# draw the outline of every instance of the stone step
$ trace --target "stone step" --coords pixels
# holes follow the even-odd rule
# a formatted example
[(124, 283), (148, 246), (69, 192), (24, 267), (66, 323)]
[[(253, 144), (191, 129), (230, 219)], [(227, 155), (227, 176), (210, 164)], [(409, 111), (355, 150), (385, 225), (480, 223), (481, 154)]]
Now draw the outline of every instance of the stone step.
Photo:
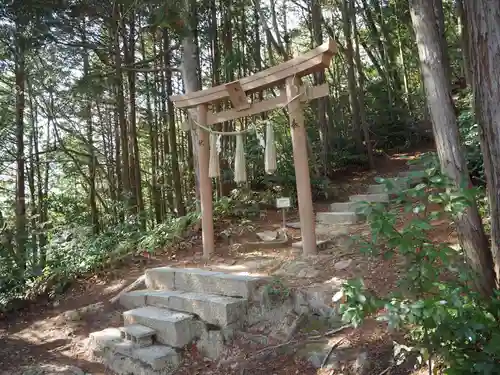
[(153, 339), (156, 333), (154, 329), (138, 324), (134, 324), (120, 328), (121, 336), (124, 339), (130, 341), (137, 346), (142, 347), (149, 346), (153, 344)]
[(246, 320), (247, 304), (247, 300), (239, 298), (179, 291), (161, 291), (139, 290), (123, 294), (120, 298), (120, 303), (125, 307), (129, 309), (148, 305), (197, 315), (203, 321), (217, 326), (224, 327), (237, 322), (243, 322)]
[(340, 213), (347, 212), (354, 212), (361, 206), (359, 203), (355, 202), (335, 202), (330, 205), (330, 211), (333, 212), (342, 212)]
[(390, 188), (384, 183), (373, 184), (368, 186), (367, 191), (368, 194), (374, 194), (393, 193), (397, 193), (402, 191), (408, 187), (408, 180), (404, 179), (391, 178), (386, 180), (390, 180)]
[(251, 300), (258, 299), (258, 290), (269, 281), (268, 277), (236, 274), (230, 274), (199, 269), (189, 268), (160, 267), (146, 270), (146, 285), (148, 289), (195, 292), (199, 293), (244, 298)]
[(404, 171), (399, 173), (399, 176), (407, 181), (408, 187), (412, 187), (422, 182), (427, 175), (424, 171), (413, 171), (409, 170), (411, 171)]
[(362, 216), (357, 214), (356, 212), (318, 212), (316, 215), (316, 220), (319, 222), (329, 224), (354, 224), (358, 223), (362, 220)]
[(154, 345), (147, 347), (139, 347), (135, 346), (129, 341), (122, 340), (122, 330), (114, 328), (108, 328), (101, 331), (91, 333), (89, 337), (89, 348), (91, 356), (119, 375), (150, 375), (159, 374), (166, 375), (173, 374), (179, 366), (181, 362), (181, 355), (174, 349), (170, 347), (161, 345)]
[(362, 202), (381, 203), (386, 203), (390, 201), (390, 197), (388, 193), (380, 193), (378, 194), (367, 194), (353, 195), (349, 198), (351, 202)]
[(408, 169), (411, 171), (421, 171), (423, 168), (424, 167), (420, 164), (408, 164)]
[[(331, 241), (327, 240), (321, 240), (317, 239), (316, 241), (316, 245), (318, 250), (323, 250), (327, 248)], [(292, 243), (292, 248), (301, 249), (302, 249), (303, 245), (302, 241), (300, 241)]]
[(193, 315), (152, 306), (147, 306), (125, 311), (123, 315), (125, 326), (139, 324), (150, 328), (156, 331), (156, 340), (162, 344), (177, 348), (181, 348), (190, 343), (197, 337), (201, 336), (201, 322), (195, 321)]
[(384, 193), (387, 191), (387, 187), (383, 184), (373, 184), (368, 186), (367, 190), (366, 190), (368, 194), (377, 194)]

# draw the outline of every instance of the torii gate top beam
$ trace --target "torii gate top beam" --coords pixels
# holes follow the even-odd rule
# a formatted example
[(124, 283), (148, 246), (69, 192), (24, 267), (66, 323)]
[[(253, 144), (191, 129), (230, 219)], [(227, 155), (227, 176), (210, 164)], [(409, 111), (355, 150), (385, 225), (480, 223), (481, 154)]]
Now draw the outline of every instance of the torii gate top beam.
[[(329, 41), (318, 47), (306, 53), (273, 67), (267, 69), (250, 76), (245, 77), (237, 81), (209, 88), (184, 95), (177, 95), (169, 97), (177, 108), (185, 108), (194, 107), (203, 104), (211, 104), (230, 97), (234, 104), (235, 99), (239, 94), (241, 101), (248, 94), (254, 92), (284, 84), (286, 79), (293, 76), (300, 77), (323, 70), (328, 67), (333, 56), (337, 51), (336, 43), (331, 39)], [(241, 102), (244, 108), (245, 103)]]

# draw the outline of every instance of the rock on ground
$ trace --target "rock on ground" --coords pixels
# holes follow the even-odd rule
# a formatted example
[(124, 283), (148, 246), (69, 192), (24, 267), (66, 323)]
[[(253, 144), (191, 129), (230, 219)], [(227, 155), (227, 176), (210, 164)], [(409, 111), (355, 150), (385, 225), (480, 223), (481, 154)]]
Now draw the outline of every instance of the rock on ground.
[[(82, 370), (77, 367), (73, 366), (64, 365), (46, 364), (37, 365), (28, 367), (23, 369), (20, 375), (91, 375), (86, 373)], [(9, 372), (5, 372), (6, 375)]]

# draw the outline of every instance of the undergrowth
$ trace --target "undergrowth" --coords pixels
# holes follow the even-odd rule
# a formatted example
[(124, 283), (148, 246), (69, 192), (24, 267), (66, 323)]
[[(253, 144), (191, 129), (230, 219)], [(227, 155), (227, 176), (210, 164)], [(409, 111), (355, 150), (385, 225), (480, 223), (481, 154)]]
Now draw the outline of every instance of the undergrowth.
[[(426, 162), (426, 176), (424, 182), (400, 194), (394, 205), (388, 207), (381, 205), (366, 205), (360, 210), (367, 216), (371, 230), (371, 238), (360, 240), (362, 250), (372, 256), (397, 257), (404, 262), (406, 268), (397, 290), (387, 296), (378, 296), (365, 288), (362, 280), (352, 280), (344, 284), (342, 290), (334, 296), (334, 301), (340, 302), (340, 311), (344, 320), (356, 326), (360, 325), (367, 316), (375, 316), (378, 320), (387, 322), (390, 329), (399, 330), (406, 333), (410, 346), (404, 346), (406, 354), (416, 355), (421, 363), (428, 363), (429, 373), (454, 375), (463, 374), (500, 374), (500, 293), (496, 292), (489, 298), (484, 298), (475, 291), (474, 281), (481, 276), (473, 274), (463, 253), (443, 243), (435, 243), (430, 239), (434, 221), (443, 218), (449, 220), (462, 213), (465, 208), (476, 203), (478, 189), (465, 187), (457, 189), (438, 172), (434, 154)], [(380, 180), (390, 188), (391, 180)], [(395, 364), (400, 364), (405, 360), (401, 356)], [(404, 224), (400, 225), (403, 214), (405, 217)]]
[[(181, 217), (172, 216), (163, 222), (145, 231), (141, 230), (137, 220), (129, 217), (125, 222), (109, 226), (97, 235), (93, 235), (91, 227), (79, 224), (55, 226), (45, 232), (49, 241), (43, 250), (46, 255), (45, 267), (41, 270), (35, 267), (29, 257), (26, 269), (20, 269), (12, 248), (8, 243), (0, 242), (0, 312), (18, 308), (23, 302), (44, 294), (51, 296), (62, 293), (72, 281), (80, 277), (112, 267), (128, 260), (131, 256), (168, 250), (178, 251), (189, 245), (188, 237), (193, 235), (200, 218), (193, 206), (191, 213)], [(231, 226), (231, 222), (254, 217), (260, 213), (259, 204), (273, 199), (267, 195), (246, 191), (234, 190), (230, 197), (224, 197), (214, 202), (214, 224), (220, 224), (226, 229)]]

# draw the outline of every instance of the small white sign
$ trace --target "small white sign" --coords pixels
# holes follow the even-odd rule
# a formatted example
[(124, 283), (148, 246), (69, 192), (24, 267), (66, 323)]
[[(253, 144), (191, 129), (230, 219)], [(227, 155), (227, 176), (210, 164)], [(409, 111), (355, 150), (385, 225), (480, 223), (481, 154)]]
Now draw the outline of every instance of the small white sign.
[(282, 197), (276, 199), (276, 207), (279, 208), (287, 208), (291, 207), (291, 201), (289, 197)]

